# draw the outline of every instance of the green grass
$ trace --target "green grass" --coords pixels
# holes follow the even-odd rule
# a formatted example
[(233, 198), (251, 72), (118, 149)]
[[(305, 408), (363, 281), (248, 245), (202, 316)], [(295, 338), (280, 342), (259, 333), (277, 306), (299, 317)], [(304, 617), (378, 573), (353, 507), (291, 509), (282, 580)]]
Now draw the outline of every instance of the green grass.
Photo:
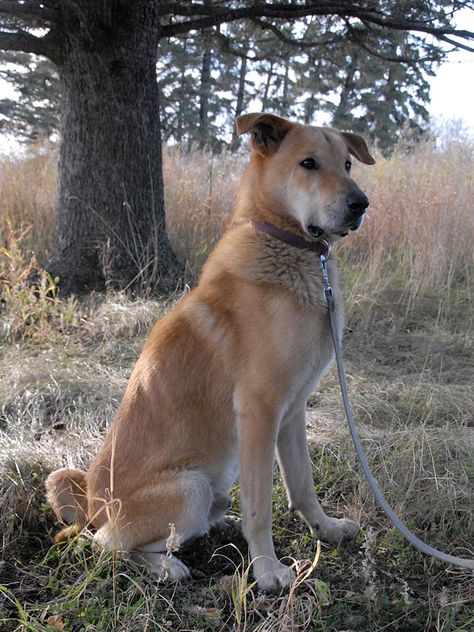
[[(192, 569), (193, 579), (180, 585), (159, 586), (134, 565), (107, 552), (96, 552), (86, 537), (75, 538), (66, 544), (51, 546), (48, 541), (54, 521), (48, 508), (40, 504), (43, 516), (39, 523), (19, 522), (20, 535), (24, 546), (16, 549), (16, 556), (6, 561), (4, 574), (8, 588), (5, 592), (0, 617), (4, 631), (17, 629), (20, 624), (29, 630), (47, 630), (48, 621), (59, 621), (65, 630), (103, 630), (126, 629), (201, 630), (232, 629), (240, 619), (240, 629), (299, 629), (281, 627), (285, 610), (294, 616), (293, 626), (299, 621), (311, 630), (339, 630), (344, 629), (379, 630), (385, 627), (391, 630), (472, 630), (472, 596), (468, 579), (413, 551), (392, 529), (376, 524), (363, 528), (356, 542), (337, 549), (323, 547), (316, 569), (296, 590), (290, 604), (288, 595), (258, 595), (247, 572), (248, 560), (244, 541), (238, 533), (213, 532), (192, 545), (180, 556)], [(312, 560), (316, 549), (316, 542), (306, 535), (299, 519), (287, 511), (282, 486), (276, 484), (274, 497), (275, 511), (275, 538), (281, 555)], [(342, 476), (344, 450), (339, 456), (317, 451), (312, 455), (333, 482)], [(274, 627), (261, 628), (268, 619)], [(39, 476), (43, 473), (39, 467), (33, 471)]]

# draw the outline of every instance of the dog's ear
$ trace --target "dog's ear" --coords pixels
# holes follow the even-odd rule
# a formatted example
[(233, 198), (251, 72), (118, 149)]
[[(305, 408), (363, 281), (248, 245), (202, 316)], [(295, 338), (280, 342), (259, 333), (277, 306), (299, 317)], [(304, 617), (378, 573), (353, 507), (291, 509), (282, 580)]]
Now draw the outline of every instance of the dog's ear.
[(286, 119), (275, 115), (263, 113), (252, 113), (239, 116), (236, 119), (236, 128), (239, 135), (250, 132), (252, 146), (255, 151), (263, 155), (269, 155), (275, 152), (286, 134), (295, 125)]
[(362, 163), (370, 165), (375, 164), (375, 160), (374, 159), (369, 152), (366, 144), (364, 139), (359, 135), (354, 133), (348, 132), (339, 132), (345, 141), (347, 146), (350, 153), (358, 159)]

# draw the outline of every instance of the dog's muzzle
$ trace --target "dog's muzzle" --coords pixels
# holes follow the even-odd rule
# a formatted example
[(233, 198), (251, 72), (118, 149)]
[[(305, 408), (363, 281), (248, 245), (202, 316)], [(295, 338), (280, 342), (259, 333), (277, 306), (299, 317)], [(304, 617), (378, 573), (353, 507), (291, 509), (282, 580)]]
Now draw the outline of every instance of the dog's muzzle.
[(346, 199), (346, 202), (349, 209), (351, 209), (353, 217), (358, 217), (364, 214), (365, 211), (369, 204), (369, 200), (365, 194), (361, 191), (349, 194)]
[(350, 227), (351, 232), (352, 231), (355, 231), (359, 229), (363, 224), (365, 219), (365, 214), (362, 214), (361, 216), (356, 219)]
[(357, 230), (363, 225), (365, 211), (369, 205), (369, 200), (365, 194), (361, 191), (356, 191), (356, 192), (349, 194), (346, 199), (346, 203), (350, 211), (349, 216), (348, 227), (351, 232)]

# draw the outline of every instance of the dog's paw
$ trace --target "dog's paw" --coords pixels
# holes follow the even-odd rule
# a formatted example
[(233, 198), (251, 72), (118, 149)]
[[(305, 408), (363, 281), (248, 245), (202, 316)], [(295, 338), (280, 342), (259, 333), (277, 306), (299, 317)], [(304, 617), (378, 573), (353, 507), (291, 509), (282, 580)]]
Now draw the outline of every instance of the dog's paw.
[(190, 572), (187, 566), (173, 555), (166, 555), (166, 560), (164, 563), (159, 575), (159, 579), (165, 581), (181, 581), (189, 579), (191, 576)]
[(277, 561), (272, 560), (268, 558), (258, 558), (253, 561), (254, 566), (253, 570), (259, 589), (265, 592), (278, 591), (289, 586), (294, 582), (296, 578), (295, 574), (291, 568)]
[(230, 515), (226, 515), (220, 520), (215, 524), (215, 528), (219, 529), (225, 532), (229, 531), (233, 531), (242, 532), (242, 523), (241, 519)]
[(322, 525), (316, 525), (312, 530), (323, 542), (338, 545), (345, 540), (352, 540), (358, 535), (359, 527), (354, 521), (347, 519), (328, 518)]
[(130, 556), (133, 561), (138, 564), (145, 567), (150, 574), (161, 582), (165, 582), (182, 581), (190, 578), (190, 572), (187, 566), (176, 557), (168, 554), (142, 551), (132, 551)]

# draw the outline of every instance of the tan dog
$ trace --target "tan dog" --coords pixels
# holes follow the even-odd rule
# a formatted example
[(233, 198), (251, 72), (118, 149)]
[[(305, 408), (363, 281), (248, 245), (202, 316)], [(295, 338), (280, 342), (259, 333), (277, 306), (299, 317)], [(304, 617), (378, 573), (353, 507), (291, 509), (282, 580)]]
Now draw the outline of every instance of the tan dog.
[[(103, 547), (132, 553), (153, 572), (177, 580), (189, 575), (188, 569), (175, 557), (164, 554), (172, 523), (178, 544), (207, 532), (210, 527), (221, 522), (230, 503), (229, 489), (239, 476), (244, 533), (249, 544), (255, 577), (261, 590), (288, 585), (293, 579), (292, 571), (276, 558), (272, 538), (272, 466), (276, 453), (290, 503), (320, 539), (334, 543), (355, 536), (359, 528), (351, 520), (330, 518), (324, 513), (315, 494), (305, 429), (305, 404), (334, 356), (317, 256), (257, 230), (250, 220), (266, 222), (308, 241), (322, 235), (331, 244), (360, 226), (368, 200), (350, 177), (351, 154), (367, 165), (374, 163), (361, 136), (298, 124), (270, 114), (247, 114), (236, 119), (239, 134), (251, 132), (253, 153), (241, 182), (233, 225), (228, 229), (205, 264), (198, 287), (183, 298), (176, 308), (155, 326), (134, 369), (115, 420), (88, 472), (64, 469), (53, 472), (46, 481), (47, 495), (58, 517), (83, 529), (87, 524), (97, 529), (94, 540)], [(330, 259), (329, 268), (338, 306), (336, 314), (340, 331), (344, 325), (335, 261)]]

